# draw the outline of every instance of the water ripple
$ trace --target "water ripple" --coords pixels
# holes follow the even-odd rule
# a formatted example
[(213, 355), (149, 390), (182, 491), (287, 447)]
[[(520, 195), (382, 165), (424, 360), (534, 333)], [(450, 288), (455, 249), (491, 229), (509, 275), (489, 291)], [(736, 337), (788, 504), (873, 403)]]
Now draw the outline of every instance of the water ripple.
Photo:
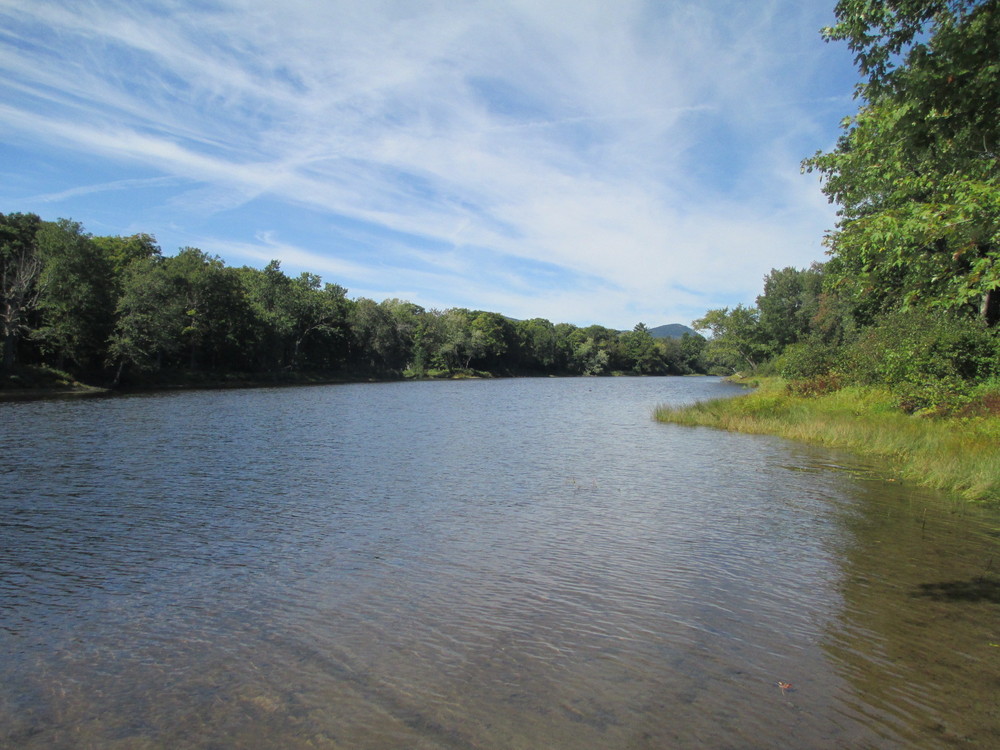
[(418, 383), (167, 395), (77, 402), (0, 404), (0, 654), (0, 747), (651, 747), (943, 747), (958, 741), (984, 744), (998, 733), (996, 715), (968, 708), (989, 703), (998, 670), (996, 581), (989, 568), (1000, 522), (986, 510), (961, 511), (928, 493), (877, 481), (877, 473), (849, 457), (770, 439), (653, 424), (651, 406), (708, 396), (728, 387), (711, 379), (646, 378)]

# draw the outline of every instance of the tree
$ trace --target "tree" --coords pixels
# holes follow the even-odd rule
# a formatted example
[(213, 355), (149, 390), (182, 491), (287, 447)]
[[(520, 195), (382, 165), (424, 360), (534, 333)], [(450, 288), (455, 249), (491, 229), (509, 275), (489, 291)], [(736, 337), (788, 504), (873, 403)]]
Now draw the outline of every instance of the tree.
[(820, 171), (827, 196), (841, 206), (837, 228), (826, 239), (832, 256), (828, 269), (836, 290), (878, 311), (904, 306), (930, 306), (978, 313), (991, 326), (1000, 321), (1000, 117), (1000, 3), (996, 0), (909, 0), (905, 2), (841, 0), (836, 7), (838, 24), (823, 31), (827, 40), (847, 40), (866, 79), (858, 88), (863, 103), (856, 115), (844, 122), (845, 132), (833, 151), (804, 161), (804, 169)]
[(646, 325), (640, 321), (631, 332), (622, 333), (619, 338), (621, 346), (623, 358), (628, 369), (639, 374), (647, 374), (662, 373), (664, 364), (657, 346)]
[(924, 35), (929, 23), (935, 31), (961, 23), (975, 7), (993, 4), (980, 0), (879, 0), (839, 0), (834, 10), (838, 23), (822, 30), (826, 41), (847, 41), (861, 73), (869, 80), (863, 85), (866, 96), (875, 97), (892, 90), (901, 68), (905, 67), (905, 53), (921, 45), (916, 40)]
[(709, 371), (705, 358), (705, 350), (708, 343), (704, 336), (694, 333), (685, 332), (680, 338), (680, 352), (681, 356), (680, 369), (680, 374), (703, 373)]
[(145, 233), (139, 233), (127, 237), (119, 236), (91, 236), (91, 241), (100, 251), (109, 265), (112, 272), (116, 295), (121, 293), (122, 282), (127, 269), (134, 262), (161, 256), (161, 250), (153, 236)]
[(91, 240), (106, 256), (116, 272), (121, 273), (133, 262), (137, 260), (145, 260), (152, 257), (161, 256), (162, 252), (154, 236), (146, 233), (139, 233), (129, 236), (92, 236)]
[(314, 274), (304, 272), (291, 281), (289, 302), (292, 322), (291, 334), (292, 350), (289, 365), (290, 369), (298, 369), (301, 364), (301, 356), (305, 345), (314, 340), (322, 343), (323, 355), (317, 357), (325, 368), (338, 365), (344, 350), (347, 336), (347, 315), (346, 288), (330, 283), (322, 284), (320, 277)]
[(559, 338), (555, 327), (549, 320), (541, 318), (535, 318), (527, 320), (520, 320), (514, 324), (515, 336), (520, 354), (520, 363), (525, 368), (542, 372), (552, 372), (559, 369), (564, 363), (559, 344)]
[(227, 268), (222, 260), (193, 247), (183, 247), (175, 256), (164, 259), (164, 271), (173, 290), (171, 308), (175, 315), (169, 324), (180, 327), (177, 336), (187, 354), (185, 362), (177, 361), (177, 365), (196, 370), (206, 367), (239, 370), (247, 361), (244, 350), (252, 320), (252, 312), (243, 290), (242, 277), (236, 269)]
[(380, 307), (384, 309), (392, 320), (400, 345), (395, 366), (396, 370), (401, 371), (409, 369), (415, 374), (421, 375), (425, 374), (429, 358), (424, 342), (425, 323), (428, 317), (424, 308), (414, 303), (392, 297), (380, 303)]
[(789, 267), (779, 270), (773, 268), (765, 278), (763, 294), (757, 297), (756, 304), (759, 311), (759, 321), (762, 333), (776, 353), (780, 353), (785, 347), (799, 340), (808, 334), (812, 320), (817, 313), (823, 285), (822, 265), (814, 264), (811, 268), (801, 270)]
[(365, 368), (377, 373), (396, 372), (403, 370), (407, 364), (409, 344), (398, 326), (392, 310), (389, 305), (381, 305), (368, 298), (360, 298), (354, 301), (349, 317), (350, 328), (355, 346), (355, 360)]
[(510, 321), (499, 313), (480, 311), (473, 314), (469, 323), (469, 327), (471, 338), (470, 345), (474, 358), (480, 361), (484, 368), (491, 371), (496, 371), (502, 368), (505, 360), (505, 356), (510, 349), (515, 336), (513, 327)]
[(78, 222), (61, 219), (54, 222), (43, 222), (36, 235), (39, 256), (42, 262), (39, 280), (40, 293), (38, 301), (40, 324), (32, 335), (56, 361), (57, 366), (62, 367), (67, 360), (85, 368), (102, 365), (107, 340), (114, 326), (115, 297), (112, 278), (113, 271), (107, 258)]
[(42, 220), (36, 215), (15, 213), (6, 215), (0, 214), (0, 332), (3, 342), (2, 366), (5, 371), (11, 369), (15, 362), (18, 343), (28, 328), (27, 323), (29, 314), (34, 310), (41, 290), (38, 284), (38, 278), (42, 269), (42, 263), (37, 249), (36, 236)]
[(288, 345), (295, 323), (290, 301), (292, 281), (280, 270), (280, 260), (271, 260), (263, 270), (243, 266), (238, 272), (244, 296), (251, 310), (253, 317), (252, 332), (248, 343), (252, 346), (254, 367), (273, 372), (283, 369), (288, 361)]
[(735, 371), (745, 367), (754, 370), (767, 358), (771, 351), (767, 345), (759, 321), (759, 311), (755, 308), (749, 308), (742, 305), (738, 305), (731, 310), (727, 307), (708, 311), (705, 316), (693, 322), (692, 327), (697, 331), (708, 330), (712, 334), (706, 349), (706, 355)]
[(558, 370), (566, 372), (580, 372), (575, 367), (574, 351), (578, 340), (578, 333), (580, 329), (575, 325), (567, 323), (558, 323), (553, 326), (553, 332), (555, 339), (555, 346), (557, 354)]
[(108, 345), (108, 363), (116, 367), (115, 384), (119, 384), (126, 366), (142, 371), (158, 370), (163, 364), (163, 360), (179, 351), (181, 342), (178, 330), (184, 314), (176, 294), (175, 285), (169, 275), (163, 257), (153, 256), (129, 264), (121, 279), (121, 291), (116, 308), (116, 323)]
[(472, 360), (477, 354), (474, 344), (470, 326), (472, 314), (469, 310), (462, 308), (451, 308), (439, 314), (437, 330), (438, 344), (433, 363), (451, 373), (458, 369), (468, 369)]

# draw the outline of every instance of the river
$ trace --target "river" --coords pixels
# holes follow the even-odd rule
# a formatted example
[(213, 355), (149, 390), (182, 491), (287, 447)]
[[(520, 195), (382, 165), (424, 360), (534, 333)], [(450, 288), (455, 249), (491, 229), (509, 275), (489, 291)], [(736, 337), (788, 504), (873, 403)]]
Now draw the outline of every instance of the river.
[(653, 407), (736, 393), (736, 387), (711, 378), (576, 378), (394, 383), (172, 393), (79, 400), (0, 404), (0, 748), (506, 748), (931, 748), (1000, 746), (1000, 513), (963, 504), (898, 481), (849, 455), (782, 440), (654, 423)]

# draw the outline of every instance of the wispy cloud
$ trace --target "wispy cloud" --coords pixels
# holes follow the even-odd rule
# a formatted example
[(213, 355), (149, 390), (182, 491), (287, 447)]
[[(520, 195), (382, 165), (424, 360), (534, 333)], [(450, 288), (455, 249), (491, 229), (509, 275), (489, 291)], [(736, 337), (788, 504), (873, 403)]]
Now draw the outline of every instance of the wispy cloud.
[[(37, 203), (74, 208), (74, 199), (150, 179), (174, 194), (144, 211), (161, 240), (179, 224), (207, 250), (251, 262), (279, 256), (290, 268), (317, 271), (361, 294), (405, 296), (428, 306), (472, 305), (517, 315), (625, 326), (641, 318), (652, 324), (697, 316), (707, 307), (751, 300), (768, 268), (817, 260), (822, 230), (833, 220), (813, 181), (798, 176), (798, 159), (828, 144), (836, 127), (836, 90), (815, 91), (816, 75), (833, 61), (849, 71), (848, 56), (833, 57), (815, 31), (829, 20), (820, 9), (793, 0), (656, 2), (356, 2), (225, 0), (215, 2), (107, 0), (67, 4), (51, 0), (0, 0), (0, 79), (10, 95), (0, 107), (1, 149), (66, 153), (66, 171), (27, 194), (0, 193), (9, 210), (27, 210)], [(143, 176), (123, 179), (72, 174), (73, 164), (86, 153)]]
[(171, 186), (179, 184), (177, 178), (169, 177), (159, 177), (144, 179), (128, 179), (90, 185), (84, 185), (55, 193), (43, 194), (30, 197), (29, 200), (45, 203), (55, 203), (64, 201), (68, 199), (115, 191), (127, 191), (142, 188)]

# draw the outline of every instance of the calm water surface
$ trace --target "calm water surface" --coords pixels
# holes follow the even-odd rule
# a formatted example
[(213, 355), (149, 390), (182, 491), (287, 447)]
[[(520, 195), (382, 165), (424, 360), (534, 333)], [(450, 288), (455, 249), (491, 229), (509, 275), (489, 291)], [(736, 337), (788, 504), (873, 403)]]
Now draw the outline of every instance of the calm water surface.
[(388, 384), (172, 394), (95, 400), (0, 404), (0, 748), (931, 748), (1000, 746), (1000, 515), (883, 478), (849, 456), (769, 438), (655, 424), (652, 407), (731, 393), (732, 387), (712, 379), (552, 379)]

